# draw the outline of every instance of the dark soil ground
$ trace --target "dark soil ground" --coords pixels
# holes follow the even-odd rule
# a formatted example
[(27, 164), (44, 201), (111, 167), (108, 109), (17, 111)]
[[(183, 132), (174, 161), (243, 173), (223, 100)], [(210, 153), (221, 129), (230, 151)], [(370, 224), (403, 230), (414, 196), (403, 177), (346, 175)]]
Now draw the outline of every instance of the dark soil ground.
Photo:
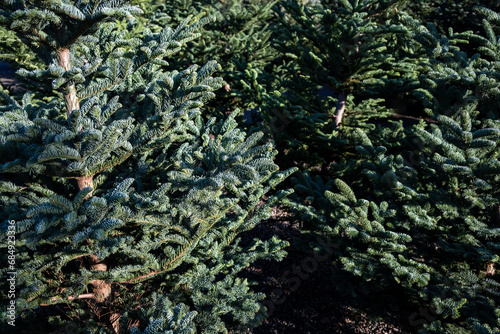
[[(303, 334), (358, 333), (415, 333), (418, 328), (411, 328), (408, 324), (408, 315), (397, 315), (385, 314), (381, 317), (372, 315), (353, 306), (354, 300), (347, 294), (337, 290), (332, 279), (333, 273), (331, 262), (322, 256), (303, 252), (292, 246), (287, 248), (288, 255), (282, 262), (258, 261), (241, 274), (251, 281), (258, 282), (253, 291), (265, 292), (266, 298), (263, 303), (268, 310), (269, 316), (258, 328), (235, 328), (230, 334)], [(246, 236), (251, 238), (256, 237), (267, 239), (276, 234), (280, 239), (292, 242), (294, 237), (300, 237), (298, 222), (294, 222), (291, 214), (285, 212), (280, 209), (275, 209), (272, 219), (259, 225)]]
[(16, 88), (19, 88), (19, 82), (14, 78), (15, 76), (15, 71), (11, 69), (9, 65), (7, 63), (3, 62), (0, 61), (0, 83), (3, 87), (4, 89), (6, 88), (12, 91), (16, 90)]

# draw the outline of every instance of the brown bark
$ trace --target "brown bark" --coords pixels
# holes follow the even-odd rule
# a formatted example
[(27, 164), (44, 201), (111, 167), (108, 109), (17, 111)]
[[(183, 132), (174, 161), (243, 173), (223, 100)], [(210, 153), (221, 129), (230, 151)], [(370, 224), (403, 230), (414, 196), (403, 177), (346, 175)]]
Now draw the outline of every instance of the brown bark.
[[(94, 289), (93, 291), (96, 301), (100, 302), (104, 302), (111, 294), (111, 283), (100, 280), (95, 280), (90, 282)], [(91, 265), (91, 270), (103, 271), (107, 271), (107, 266), (102, 260), (98, 259), (96, 255), (90, 255)]]
[(338, 100), (335, 112), (335, 129), (339, 128), (343, 118), (347, 96), (346, 94), (341, 92), (340, 94), (339, 92)]
[[(64, 97), (66, 102), (66, 108), (68, 116), (75, 110), (80, 109), (78, 96), (77, 98), (75, 83), (70, 85), (66, 87), (66, 90)], [(57, 60), (59, 65), (66, 71), (71, 70), (70, 55), (69, 49), (61, 49), (57, 50)]]
[(88, 187), (93, 187), (93, 177), (91, 176), (85, 176), (77, 178), (77, 180), (78, 190), (82, 190)]
[[(77, 184), (78, 190), (82, 190), (88, 187), (92, 187), (93, 189), (93, 177), (91, 176), (83, 176), (76, 179), (77, 180)], [(93, 191), (86, 196), (86, 199), (89, 199), (91, 196), (92, 198)]]
[[(67, 300), (72, 301), (78, 299), (96, 299), (94, 294), (93, 293), (89, 293), (87, 294), (83, 294), (76, 296), (71, 296), (67, 297)], [(51, 298), (51, 301), (54, 302), (58, 301), (63, 300), (63, 298), (59, 296), (56, 296)], [(40, 306), (49, 306), (52, 304), (40, 304)], [(31, 299), (27, 301), (30, 301), (34, 299)], [(65, 289), (61, 290), (64, 291)]]
[[(66, 109), (68, 116), (75, 110), (80, 110), (79, 100), (76, 93), (76, 89), (75, 84), (70, 84), (72, 85), (67, 86), (65, 92)], [(65, 48), (57, 50), (57, 57), (58, 65), (62, 67), (66, 71), (71, 70), (70, 53), (68, 48)], [(78, 190), (81, 190), (87, 187), (93, 187), (93, 183), (92, 176), (85, 176), (77, 179)], [(89, 198), (92, 196), (92, 192), (86, 197)]]
[(496, 272), (495, 269), (495, 263), (491, 262), (490, 262), (487, 267), (487, 268), (485, 272), (486, 276), (494, 276)]
[(112, 328), (115, 333), (115, 334), (119, 334), (120, 332), (120, 324), (119, 319), (120, 321), (121, 315), (118, 313), (115, 312), (110, 315), (110, 323)]

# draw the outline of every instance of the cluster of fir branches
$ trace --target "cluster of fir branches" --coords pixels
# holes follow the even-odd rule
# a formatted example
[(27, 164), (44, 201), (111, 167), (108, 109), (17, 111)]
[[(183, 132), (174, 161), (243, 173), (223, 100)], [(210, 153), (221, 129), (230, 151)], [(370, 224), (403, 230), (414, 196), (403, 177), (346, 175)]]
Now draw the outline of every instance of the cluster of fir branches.
[[(493, 11), (480, 7), (475, 10), (483, 17), (484, 34), (478, 36), (472, 33), (441, 35), (433, 24), (423, 25), (408, 17), (403, 17), (413, 46), (423, 61), (419, 66), (412, 92), (421, 101), (430, 119), (411, 126), (400, 123), (377, 125), (374, 121), (372, 129), (347, 132), (346, 148), (355, 147), (351, 155), (329, 165), (323, 177), (307, 170), (294, 178), (296, 195), (291, 203), (303, 223), (303, 239), (297, 246), (324, 251), (310, 236), (329, 236), (340, 246), (331, 252), (333, 265), (339, 269), (334, 280), (342, 290), (350, 289), (356, 295), (363, 291), (365, 296), (377, 296), (373, 299), (366, 297), (365, 307), (392, 303), (405, 310), (415, 310), (408, 320), (409, 324), (427, 333), (477, 332), (494, 333), (498, 331), (500, 283), (498, 279), (499, 243), (499, 156), (500, 124), (498, 120), (497, 68), (496, 63), (498, 38), (494, 32), (500, 16)], [(470, 41), (479, 45), (472, 56), (460, 50), (458, 46)], [(433, 317), (423, 318), (418, 312), (420, 308)], [(363, 283), (377, 281), (377, 287)]]
[[(170, 64), (176, 52), (201, 35), (196, 31), (214, 19), (210, 17), (188, 17), (173, 29), (168, 26), (156, 32), (145, 29), (133, 35), (109, 19), (132, 17), (141, 10), (118, 1), (65, 3), (55, 2), (4, 1), (0, 3), (1, 22), (25, 38), (50, 61), (40, 68), (19, 70), (18, 74), (40, 84), (43, 94), (27, 93), (19, 100), (2, 90), (2, 113), (0, 117), (2, 176), (0, 183), (4, 229), (12, 221), (16, 222), (17, 307), (19, 328), (27, 325), (48, 307), (68, 304), (66, 319), (77, 319), (78, 326), (89, 332), (109, 331), (126, 332), (139, 325), (147, 333), (173, 329), (177, 331), (197, 329), (207, 333), (222, 332), (231, 324), (258, 325), (266, 312), (259, 302), (264, 295), (252, 291), (247, 282), (236, 275), (256, 259), (282, 259), (287, 243), (274, 238), (242, 242), (238, 236), (269, 217), (271, 208), (290, 191), (280, 191), (263, 202), (264, 196), (294, 170), (279, 172), (272, 143), (258, 144), (262, 134), (246, 135), (237, 125), (234, 112), (224, 119), (201, 116), (206, 104), (225, 83), (213, 74), (221, 68), (216, 61), (176, 68)], [(149, 318), (135, 311), (147, 308), (150, 299), (164, 307)], [(52, 317), (47, 327), (60, 326), (64, 320)], [(162, 292), (158, 300), (152, 292)]]

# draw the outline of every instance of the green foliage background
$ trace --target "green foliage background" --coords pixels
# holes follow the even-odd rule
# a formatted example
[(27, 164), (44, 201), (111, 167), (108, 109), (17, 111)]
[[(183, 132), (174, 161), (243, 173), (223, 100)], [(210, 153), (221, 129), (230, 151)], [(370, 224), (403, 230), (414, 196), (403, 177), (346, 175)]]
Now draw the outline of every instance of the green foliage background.
[[(26, 86), (35, 92), (20, 97), (1, 91), (1, 196), (3, 216), (20, 221), (23, 298), (26, 322), (39, 317), (46, 303), (57, 305), (62, 299), (86, 292), (95, 280), (106, 280), (120, 287), (113, 302), (98, 306), (121, 315), (121, 328), (134, 333), (217, 333), (237, 325), (258, 326), (266, 316), (261, 293), (254, 293), (240, 271), (258, 259), (282, 260), (287, 243), (273, 237), (267, 240), (242, 241), (239, 236), (270, 216), (270, 209), (283, 199), (300, 223), (302, 236), (293, 246), (309, 251), (326, 252), (315, 240), (324, 236), (339, 244), (328, 261), (336, 271), (331, 283), (355, 296), (361, 309), (410, 313), (407, 325), (422, 333), (496, 333), (500, 331), (500, 243), (500, 121), (499, 58), (500, 7), (496, 1), (415, 1), (333, 0), (311, 1), (176, 0), (166, 2), (134, 1), (145, 12), (131, 20), (116, 8), (107, 13), (114, 19), (93, 30), (72, 48), (73, 70), (62, 71), (46, 48), (35, 48), (4, 29), (0, 57), (11, 62)], [(109, 332), (113, 327), (74, 300), (68, 314), (80, 317), (78, 323), (53, 315), (47, 326), (87, 326), (88, 332)], [(66, 116), (64, 98), (73, 83), (82, 101), (80, 111)], [(89, 189), (75, 189), (71, 179), (95, 174), (92, 198), (88, 200)], [(106, 273), (92, 270), (93, 262), (76, 260), (94, 255), (114, 265)], [(4, 10), (14, 2), (2, 1), (1, 23), (12, 23)], [(300, 170), (288, 183), (282, 181), (299, 166)], [(419, 309), (432, 313), (432, 319), (422, 318)], [(151, 279), (141, 279), (153, 271)], [(61, 7), (58, 15), (70, 9)]]

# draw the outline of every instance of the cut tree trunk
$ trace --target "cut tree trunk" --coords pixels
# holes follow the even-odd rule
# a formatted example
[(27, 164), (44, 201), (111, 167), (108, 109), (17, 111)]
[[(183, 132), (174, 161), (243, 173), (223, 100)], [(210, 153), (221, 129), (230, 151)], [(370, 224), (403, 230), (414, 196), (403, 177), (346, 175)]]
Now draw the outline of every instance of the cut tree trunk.
[[(92, 298), (101, 304), (111, 297), (112, 289), (111, 283), (103, 280), (95, 280), (90, 282), (93, 287), (93, 294), (88, 294), (88, 298)], [(74, 110), (80, 110), (79, 100), (77, 96), (75, 84), (71, 82), (65, 89), (64, 94), (68, 118)], [(59, 49), (57, 52), (57, 60), (59, 65), (66, 71), (71, 70), (70, 55), (69, 49)], [(107, 271), (107, 265), (95, 255), (91, 255), (90, 258), (92, 270), (103, 271)], [(79, 190), (82, 190), (88, 187), (93, 187), (93, 176), (84, 176), (77, 178), (77, 185)], [(119, 314), (114, 313), (109, 316), (109, 318), (112, 328), (115, 333), (119, 333)], [(87, 195), (87, 199), (92, 196), (92, 192)]]
[[(93, 177), (91, 176), (83, 176), (78, 178), (77, 177), (77, 182), (78, 190), (80, 190), (80, 191), (88, 187), (92, 187), (93, 189)], [(92, 196), (92, 192), (88, 194), (86, 198), (90, 198)]]
[(335, 112), (335, 129), (339, 129), (341, 123), (344, 115), (347, 96), (347, 94), (341, 92), (340, 94), (339, 92), (338, 100)]
[[(72, 112), (80, 109), (79, 100), (77, 96), (75, 84), (72, 83), (66, 87), (64, 95), (66, 103), (66, 110), (69, 117)], [(57, 50), (57, 57), (58, 65), (62, 67), (66, 71), (71, 70), (70, 54), (69, 49), (66, 48)], [(87, 187), (93, 187), (93, 180), (92, 176), (83, 176), (77, 179), (78, 190), (81, 190)], [(87, 198), (92, 197), (92, 193), (88, 193)]]
[[(76, 88), (74, 82), (66, 87), (65, 95), (64, 95), (66, 103), (66, 108), (68, 116), (75, 110), (80, 109), (79, 102), (76, 92)], [(61, 49), (57, 50), (57, 58), (58, 64), (66, 71), (71, 70), (70, 55), (69, 49)]]

